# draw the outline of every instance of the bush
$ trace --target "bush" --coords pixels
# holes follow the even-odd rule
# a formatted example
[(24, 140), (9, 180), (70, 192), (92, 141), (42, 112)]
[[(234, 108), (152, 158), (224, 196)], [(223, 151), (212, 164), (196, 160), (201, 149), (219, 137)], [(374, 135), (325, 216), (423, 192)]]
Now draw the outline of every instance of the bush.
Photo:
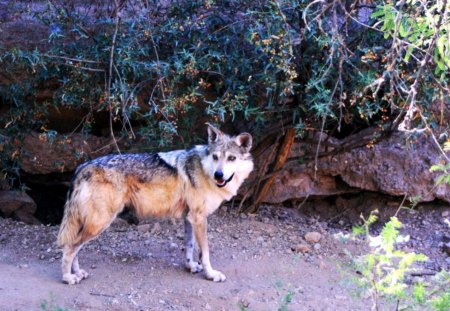
[(361, 289), (371, 297), (373, 310), (386, 310), (390, 308), (382, 308), (384, 300), (390, 300), (395, 302), (395, 310), (447, 310), (450, 303), (450, 298), (447, 289), (450, 284), (450, 272), (442, 271), (426, 282), (420, 282), (412, 283), (406, 278), (415, 270), (414, 265), (418, 262), (426, 261), (428, 259), (425, 255), (412, 252), (407, 252), (397, 249), (396, 245), (402, 238), (399, 233), (402, 225), (398, 218), (394, 216), (384, 226), (379, 235), (372, 235), (369, 228), (377, 219), (375, 213), (371, 213), (368, 219), (363, 218), (364, 224), (353, 228), (355, 235), (364, 234), (370, 247), (370, 251), (366, 254), (356, 257), (352, 257), (352, 270), (356, 270), (361, 276), (353, 278)]
[[(7, 138), (31, 129), (43, 132), (56, 129), (48, 127), (48, 111), (68, 108), (82, 111), (84, 116), (75, 130), (131, 138), (144, 137), (156, 147), (172, 146), (183, 147), (199, 140), (193, 133), (203, 121), (243, 124), (258, 137), (286, 127), (295, 127), (298, 135), (319, 129), (339, 138), (369, 126), (378, 126), (381, 135), (397, 128), (414, 132), (414, 128), (446, 130), (444, 103), (448, 100), (447, 76), (449, 67), (447, 29), (449, 13), (447, 2), (427, 2), (420, 6), (411, 0), (396, 6), (392, 2), (374, 1), (369, 4), (343, 0), (317, 1), (286, 0), (276, 1), (177, 1), (166, 7), (159, 1), (112, 0), (90, 2), (67, 0), (46, 2), (38, 6), (28, 6), (26, 2), (13, 2), (10, 9), (45, 26), (48, 31), (47, 43), (32, 50), (17, 47), (0, 49), (0, 61), (6, 73), (22, 77), (14, 82), (0, 84), (1, 101), (9, 105), (8, 112), (1, 115), (2, 132)], [(42, 102), (36, 91), (50, 87), (54, 90), (52, 100)]]

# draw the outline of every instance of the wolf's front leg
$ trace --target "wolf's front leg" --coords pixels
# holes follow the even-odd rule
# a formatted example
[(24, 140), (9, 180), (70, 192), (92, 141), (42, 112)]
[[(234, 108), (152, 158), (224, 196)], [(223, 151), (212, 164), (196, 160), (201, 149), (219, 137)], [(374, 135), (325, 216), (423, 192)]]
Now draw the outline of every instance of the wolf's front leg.
[(226, 276), (219, 271), (213, 269), (210, 262), (209, 253), (209, 248), (207, 238), (207, 220), (206, 216), (198, 215), (194, 215), (190, 214), (188, 217), (188, 221), (190, 221), (193, 227), (194, 235), (196, 240), (198, 244), (202, 255), (201, 260), (203, 268), (206, 278), (215, 282), (222, 282), (226, 280)]
[(195, 243), (195, 239), (193, 229), (191, 223), (187, 220), (186, 216), (184, 220), (185, 224), (185, 236), (186, 258), (185, 267), (192, 273), (196, 273), (200, 272), (204, 269), (203, 268), (200, 262), (195, 261), (194, 257)]

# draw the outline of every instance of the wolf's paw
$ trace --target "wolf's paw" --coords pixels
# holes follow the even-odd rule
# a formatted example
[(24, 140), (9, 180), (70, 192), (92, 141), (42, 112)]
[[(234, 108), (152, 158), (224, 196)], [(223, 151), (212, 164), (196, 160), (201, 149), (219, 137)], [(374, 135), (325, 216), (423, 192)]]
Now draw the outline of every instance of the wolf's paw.
[(198, 273), (202, 271), (203, 271), (203, 266), (199, 263), (192, 260), (190, 260), (186, 262), (186, 269), (190, 271), (192, 273)]
[(223, 282), (226, 280), (226, 276), (222, 273), (219, 271), (215, 270), (211, 270), (206, 273), (206, 278), (215, 282)]
[(62, 279), (63, 283), (64, 283), (71, 285), (78, 284), (84, 278), (75, 274), (67, 273), (68, 274), (64, 274)]
[(80, 278), (80, 282), (83, 278), (84, 279), (88, 278), (89, 274), (90, 273), (88, 273), (84, 270), (81, 269), (74, 274), (79, 278)]

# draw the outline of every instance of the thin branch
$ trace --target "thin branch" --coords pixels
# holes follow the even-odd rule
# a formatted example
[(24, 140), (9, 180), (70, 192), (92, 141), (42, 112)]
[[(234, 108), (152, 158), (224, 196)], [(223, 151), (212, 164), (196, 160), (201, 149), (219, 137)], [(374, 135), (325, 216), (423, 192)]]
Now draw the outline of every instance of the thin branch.
[(54, 58), (61, 59), (69, 61), (77, 62), (90, 63), (96, 64), (100, 64), (103, 62), (90, 60), (84, 59), (80, 59), (63, 56), (56, 55), (50, 54), (42, 54), (43, 57)]
[(114, 135), (113, 124), (113, 109), (111, 99), (111, 90), (113, 73), (114, 59), (114, 54), (115, 48), (120, 22), (119, 2), (120, 1), (116, 0), (115, 3), (118, 10), (114, 13), (116, 13), (115, 18), (115, 26), (110, 52), (108, 78), (106, 87), (107, 97), (109, 108), (110, 120), (109, 118), (110, 133), (113, 140), (115, 144), (116, 149), (120, 154), (120, 149), (118, 146), (116, 139)]
[(408, 95), (406, 103), (409, 103), (409, 107), (403, 120), (398, 126), (398, 130), (404, 132), (410, 132), (411, 122), (413, 118), (414, 114), (419, 109), (416, 105), (416, 101), (417, 91), (418, 87), (422, 80), (425, 69), (428, 63), (433, 55), (432, 51), (434, 50), (437, 40), (439, 36), (440, 30), (445, 13), (447, 5), (447, 0), (444, 0), (439, 16), (439, 18), (435, 26), (433, 37), (425, 55), (425, 57), (420, 64), (415, 81), (411, 86), (409, 95)]

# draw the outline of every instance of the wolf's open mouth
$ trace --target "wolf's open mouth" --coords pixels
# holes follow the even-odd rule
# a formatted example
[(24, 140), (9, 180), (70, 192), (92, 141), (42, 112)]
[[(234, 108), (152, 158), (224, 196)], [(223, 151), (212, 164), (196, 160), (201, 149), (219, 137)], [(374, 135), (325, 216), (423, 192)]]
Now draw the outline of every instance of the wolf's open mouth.
[(216, 184), (219, 188), (223, 187), (229, 182), (233, 179), (234, 175), (234, 172), (228, 180), (217, 180), (216, 178)]

